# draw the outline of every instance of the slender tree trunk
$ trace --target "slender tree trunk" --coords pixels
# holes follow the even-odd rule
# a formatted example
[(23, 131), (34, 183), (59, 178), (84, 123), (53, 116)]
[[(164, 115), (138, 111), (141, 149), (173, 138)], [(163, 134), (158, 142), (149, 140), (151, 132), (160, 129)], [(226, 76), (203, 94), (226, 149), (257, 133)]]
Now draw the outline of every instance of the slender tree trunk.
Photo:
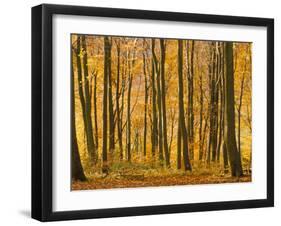
[(162, 117), (162, 94), (160, 82), (160, 76), (159, 65), (155, 52), (155, 41), (153, 38), (152, 43), (152, 47), (153, 63), (156, 73), (157, 77), (156, 81), (157, 87), (157, 97), (158, 115), (158, 136), (159, 154), (159, 158), (161, 165), (163, 162), (163, 138)]
[[(208, 122), (209, 113), (207, 111), (206, 116), (204, 120), (205, 124), (204, 122), (204, 127), (202, 137), (202, 161), (203, 159), (206, 160), (207, 154), (207, 147), (204, 147), (207, 146), (207, 142), (206, 141), (205, 143), (206, 137), (206, 135), (209, 123)], [(206, 143), (206, 145), (204, 144)]]
[(122, 147), (122, 151), (120, 151), (120, 159), (124, 159), (123, 140), (123, 120), (124, 106), (125, 90), (126, 79), (125, 78), (125, 59), (123, 59), (122, 76), (121, 81), (122, 79), (122, 84), (121, 97), (121, 101), (120, 118), (120, 128), (121, 136), (121, 140), (119, 140), (119, 146), (121, 143)]
[(220, 80), (220, 56), (218, 52), (219, 47), (219, 43), (217, 41), (215, 44), (216, 61), (215, 62), (215, 104), (214, 127), (215, 131), (214, 133), (213, 152), (212, 161), (216, 161), (218, 153), (218, 146), (219, 128), (219, 96), (220, 88), (219, 84)]
[(220, 156), (222, 139), (222, 133), (223, 129), (224, 129), (222, 124), (223, 118), (223, 94), (222, 90), (223, 84), (222, 85), (223, 70), (224, 72), (223, 65), (223, 58), (221, 48), (221, 43), (219, 43), (218, 46), (218, 77), (217, 81), (218, 87), (218, 91), (217, 89), (218, 95), (217, 103), (218, 113), (217, 125), (218, 133), (218, 139), (216, 151), (216, 159), (219, 163), (220, 160)]
[(108, 108), (107, 109), (108, 91), (108, 72), (109, 74), (108, 67), (108, 60), (109, 44), (109, 40), (107, 36), (105, 36), (104, 39), (104, 74), (103, 93), (103, 142), (102, 153), (103, 167), (103, 171), (106, 171), (108, 167), (107, 162), (107, 118), (108, 118), (107, 114)]
[(132, 80), (132, 68), (134, 64), (134, 63), (130, 61), (134, 61), (134, 53), (132, 57), (131, 58), (131, 53), (129, 50), (127, 59), (128, 73), (128, 83), (127, 102), (127, 128), (127, 135), (126, 139), (127, 143), (127, 161), (131, 162), (131, 98)]
[(226, 70), (224, 83), (225, 95), (225, 134), (224, 134), (226, 145), (230, 162), (231, 172), (232, 176), (240, 176), (243, 174), (241, 162), (237, 148), (236, 141), (235, 126), (234, 93), (234, 84), (233, 61), (233, 43), (227, 41), (226, 46), (226, 51), (225, 55), (226, 63)]
[(218, 65), (219, 63), (217, 51), (218, 47), (218, 42), (215, 42), (215, 54), (214, 71), (214, 82), (215, 80), (214, 89), (214, 107), (213, 124), (214, 128), (212, 146), (212, 160), (213, 162), (216, 161), (217, 156), (217, 152), (218, 134), (218, 101), (219, 95), (218, 97), (219, 91), (219, 85), (218, 87), (219, 82), (219, 78)]
[(95, 130), (95, 138), (96, 150), (98, 150), (99, 145), (98, 130), (97, 109), (97, 73), (95, 73), (94, 76), (94, 85), (93, 96), (94, 102), (93, 100), (94, 110), (94, 114)]
[[(157, 111), (156, 94), (157, 96), (155, 81), (155, 70), (154, 63), (154, 59), (152, 56), (151, 60), (152, 70), (151, 74), (152, 92), (152, 114), (153, 118), (152, 135), (152, 156), (155, 156), (155, 152), (156, 148), (158, 145), (158, 130), (157, 128), (158, 124)], [(151, 39), (151, 49), (154, 49), (155, 42), (154, 39)]]
[(72, 99), (71, 108), (72, 108), (71, 121), (72, 127), (71, 125), (72, 143), (72, 156), (71, 173), (72, 179), (75, 180), (85, 181), (87, 180), (82, 166), (80, 157), (79, 152), (79, 148), (77, 142), (76, 130), (75, 115), (75, 99), (74, 84), (75, 82), (74, 77), (73, 62), (72, 60), (71, 67), (72, 82), (71, 87), (71, 101)]
[(178, 40), (178, 88), (179, 96), (178, 94), (179, 102), (179, 116), (180, 124), (183, 146), (183, 151), (184, 169), (187, 170), (192, 170), (189, 158), (188, 147), (188, 138), (185, 123), (184, 109), (183, 94), (183, 78), (182, 74), (183, 64), (183, 47), (182, 40)]
[(210, 96), (209, 105), (209, 115), (210, 113), (209, 120), (209, 136), (208, 149), (207, 162), (209, 165), (211, 160), (211, 156), (212, 150), (211, 152), (212, 146), (212, 141), (214, 129), (213, 123), (214, 107), (214, 84), (213, 67), (214, 57), (213, 44), (211, 44), (210, 51), (210, 60), (208, 65), (209, 81), (209, 98)]
[(120, 42), (116, 44), (117, 56), (117, 73), (116, 90), (116, 103), (117, 121), (117, 131), (119, 147), (119, 157), (121, 161), (123, 158), (123, 151), (122, 134), (122, 126), (120, 110), (120, 106), (119, 101), (121, 94), (119, 90), (120, 82), (120, 46)]
[(217, 69), (216, 64), (217, 66), (217, 62), (216, 45), (218, 44), (213, 42), (211, 45), (211, 60), (209, 66), (209, 76), (210, 80), (209, 82), (210, 98), (210, 102), (209, 106), (210, 110), (210, 119), (209, 117), (210, 123), (209, 136), (208, 157), (207, 161), (209, 165), (210, 164), (210, 160), (215, 161), (216, 157), (217, 139), (217, 114), (218, 110), (217, 103), (218, 96), (217, 87)]
[(221, 82), (221, 92), (222, 96), (221, 100), (222, 108), (222, 123), (221, 121), (222, 127), (222, 145), (223, 161), (224, 169), (225, 173), (227, 173), (229, 164), (228, 159), (229, 161), (228, 154), (226, 144), (225, 139), (224, 141), (225, 133), (225, 113), (226, 109), (225, 96), (225, 86), (224, 88), (225, 80), (226, 69), (225, 66), (226, 65), (225, 58), (225, 45), (226, 44), (222, 43), (222, 66), (223, 64), (222, 72), (223, 74)]
[(113, 101), (112, 86), (112, 82), (111, 63), (111, 41), (109, 41), (108, 44), (108, 98), (109, 116), (109, 149), (111, 154), (113, 153), (115, 146), (114, 127), (114, 120), (113, 105)]
[(182, 139), (181, 128), (181, 124), (180, 117), (178, 117), (178, 127), (177, 142), (177, 169), (181, 169), (181, 165), (182, 157), (181, 159), (182, 151)]
[(229, 167), (228, 160), (228, 154), (226, 144), (223, 140), (223, 147), (222, 145), (223, 149), (223, 157), (224, 169), (226, 173), (228, 170), (228, 165)]
[(148, 86), (147, 82), (146, 67), (146, 60), (145, 53), (143, 53), (143, 72), (145, 80), (145, 95), (144, 100), (145, 98), (144, 103), (145, 101), (144, 108), (145, 106), (144, 113), (144, 132), (143, 155), (146, 156), (147, 138), (147, 113), (148, 97)]
[(216, 155), (216, 159), (219, 163), (220, 157), (220, 152), (221, 148), (222, 136), (223, 134), (222, 133), (224, 128), (223, 127), (222, 120), (223, 122), (223, 94), (221, 90), (221, 84), (219, 89), (220, 97), (220, 109), (219, 113), (218, 130), (218, 141), (216, 150), (217, 156)]
[(214, 43), (213, 44), (214, 57), (213, 64), (213, 70), (212, 74), (213, 76), (212, 80), (213, 96), (213, 112), (212, 117), (213, 115), (213, 121), (212, 126), (213, 124), (212, 143), (212, 148), (211, 146), (212, 154), (212, 159), (213, 163), (216, 159), (217, 152), (217, 141), (218, 121), (218, 78), (218, 53), (217, 55), (218, 42), (216, 42)]
[(161, 69), (160, 67), (161, 78), (162, 102), (162, 114), (163, 120), (162, 118), (163, 128), (163, 142), (165, 158), (165, 163), (167, 167), (170, 167), (170, 163), (168, 146), (167, 135), (167, 128), (166, 109), (166, 97), (165, 74), (165, 58), (166, 52), (165, 54), (166, 49), (165, 48), (165, 44), (163, 39), (160, 39), (160, 43), (161, 59)]
[(203, 84), (202, 71), (199, 76), (199, 80), (200, 96), (200, 108), (199, 131), (199, 160), (201, 161), (203, 157), (203, 138), (202, 134), (203, 128), (203, 117), (204, 105), (203, 88)]
[(82, 39), (83, 57), (83, 69), (84, 73), (85, 93), (85, 103), (86, 121), (87, 141), (88, 147), (88, 151), (90, 155), (91, 162), (95, 164), (96, 162), (96, 153), (94, 141), (93, 132), (92, 122), (91, 113), (91, 100), (90, 93), (89, 80), (88, 67), (87, 48), (86, 43), (86, 39), (85, 35), (82, 35)]
[(129, 71), (128, 81), (128, 85), (127, 102), (127, 161), (131, 161), (131, 114), (130, 116), (131, 112), (131, 94), (132, 82), (132, 78)]
[(175, 118), (175, 111), (173, 111), (175, 110), (171, 111), (171, 123), (170, 138), (168, 150), (170, 152), (168, 153), (169, 157), (170, 160), (171, 151), (173, 140), (174, 134)]
[[(84, 127), (84, 131), (86, 137), (87, 131), (87, 127), (86, 112), (85, 101), (83, 88), (82, 73), (81, 56), (81, 38), (78, 34), (77, 39), (77, 45), (76, 54), (77, 68), (77, 72), (78, 88), (80, 101), (81, 105), (83, 119)], [(86, 139), (85, 145), (88, 146), (87, 141)], [(88, 151), (88, 155), (90, 156), (90, 154)]]
[(241, 111), (243, 103), (244, 86), (246, 66), (247, 62), (245, 62), (244, 70), (243, 73), (241, 81), (240, 90), (239, 102), (237, 111), (238, 115), (238, 151), (241, 159)]
[(194, 87), (194, 40), (192, 40), (189, 46), (189, 41), (186, 41), (187, 61), (187, 66), (188, 70), (187, 74), (188, 92), (188, 106), (187, 110), (188, 120), (188, 127), (187, 125), (188, 131), (189, 150), (190, 152), (190, 159), (194, 159), (194, 118), (193, 103), (193, 99), (194, 91), (193, 93)]

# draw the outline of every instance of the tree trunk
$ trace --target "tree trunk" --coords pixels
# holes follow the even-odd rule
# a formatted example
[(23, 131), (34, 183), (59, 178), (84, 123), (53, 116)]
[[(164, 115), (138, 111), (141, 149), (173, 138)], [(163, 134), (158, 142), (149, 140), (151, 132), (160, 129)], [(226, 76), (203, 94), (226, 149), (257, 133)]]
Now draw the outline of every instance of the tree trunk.
[(178, 93), (179, 103), (179, 116), (180, 124), (183, 146), (183, 151), (184, 169), (187, 170), (192, 170), (189, 158), (188, 147), (188, 138), (185, 123), (184, 109), (183, 94), (183, 78), (182, 74), (183, 64), (183, 47), (182, 40), (178, 40), (178, 89), (179, 95)]
[(131, 94), (132, 82), (132, 78), (129, 71), (128, 81), (128, 85), (127, 102), (127, 139), (127, 161), (131, 161), (131, 114), (131, 106), (130, 108), (131, 102)]
[(178, 120), (178, 127), (177, 142), (177, 169), (181, 169), (181, 164), (182, 158), (181, 160), (182, 150), (182, 140), (181, 136), (182, 138), (181, 131), (181, 122), (179, 117)]
[(98, 130), (97, 109), (97, 75), (99, 74), (95, 73), (94, 76), (94, 85), (93, 96), (94, 114), (95, 130), (95, 140), (96, 150), (98, 150), (99, 145)]
[(107, 118), (108, 118), (107, 114), (107, 110), (108, 90), (108, 63), (109, 41), (108, 37), (106, 35), (104, 38), (104, 70), (103, 97), (103, 142), (102, 153), (103, 167), (102, 165), (103, 171), (106, 171), (108, 167), (107, 162)]
[(112, 155), (113, 152), (115, 147), (114, 126), (114, 120), (113, 105), (113, 101), (112, 86), (112, 82), (111, 63), (111, 41), (108, 41), (108, 80), (108, 98), (109, 116), (109, 150)]
[(220, 160), (221, 146), (223, 133), (222, 133), (224, 128), (222, 123), (223, 121), (223, 98), (222, 86), (223, 88), (222, 80), (222, 76), (224, 71), (223, 62), (223, 57), (221, 47), (222, 44), (220, 42), (218, 45), (218, 81), (217, 79), (218, 88), (217, 92), (218, 92), (217, 106), (218, 110), (218, 118), (217, 123), (218, 135), (218, 139), (216, 151), (216, 159), (218, 163)]
[(165, 163), (167, 167), (170, 167), (170, 163), (168, 147), (167, 134), (167, 128), (166, 109), (166, 99), (165, 94), (166, 90), (165, 81), (165, 50), (165, 44), (163, 39), (160, 39), (160, 43), (161, 59), (161, 66), (160, 70), (161, 76), (161, 87), (162, 93), (161, 91), (162, 97), (162, 114), (163, 120), (162, 118), (163, 128), (163, 140), (165, 159)]
[(71, 67), (72, 82), (71, 87), (71, 101), (72, 99), (71, 108), (72, 108), (71, 121), (72, 127), (71, 125), (72, 143), (72, 157), (71, 172), (71, 176), (73, 180), (87, 181), (85, 180), (87, 180), (83, 170), (79, 153), (79, 148), (77, 142), (76, 130), (75, 115), (75, 101), (74, 82), (75, 82), (74, 77), (73, 65), (73, 61), (72, 60)]
[(162, 94), (160, 82), (160, 74), (159, 65), (155, 52), (155, 41), (153, 38), (152, 43), (152, 47), (153, 63), (156, 73), (157, 77), (156, 81), (157, 87), (157, 97), (158, 115), (158, 135), (159, 155), (160, 164), (164, 163), (163, 162), (163, 138), (162, 119)]
[[(206, 116), (204, 120), (204, 125), (205, 123), (202, 136), (202, 159), (206, 160), (207, 154), (207, 147), (204, 147), (207, 146), (207, 142), (206, 141), (205, 143), (207, 130), (208, 128), (208, 124), (209, 126), (208, 121), (209, 114), (207, 111)], [(206, 143), (206, 145), (204, 144)]]
[(209, 83), (209, 120), (209, 128), (208, 145), (207, 162), (207, 164), (210, 164), (211, 156), (212, 136), (213, 138), (212, 132), (213, 134), (213, 86), (212, 82), (213, 77), (212, 72), (213, 52), (212, 45), (211, 43), (210, 50), (210, 59), (208, 63), (208, 67)]
[(123, 57), (123, 61), (122, 66), (123, 64), (122, 71), (122, 79), (121, 77), (122, 82), (121, 97), (121, 101), (120, 118), (120, 122), (119, 135), (121, 139), (119, 141), (119, 146), (121, 143), (122, 147), (122, 151), (120, 151), (120, 159), (122, 160), (124, 157), (123, 151), (124, 153), (123, 146), (123, 119), (124, 107), (125, 91), (125, 86), (126, 82), (125, 75), (125, 60)]
[(171, 126), (170, 135), (170, 139), (168, 148), (169, 154), (168, 152), (169, 157), (169, 161), (170, 159), (172, 146), (174, 134), (175, 118), (175, 110), (171, 110)]
[(120, 47), (120, 43), (119, 41), (116, 45), (117, 55), (117, 73), (116, 90), (116, 103), (117, 121), (117, 131), (119, 147), (119, 157), (121, 161), (123, 158), (123, 151), (122, 134), (122, 126), (120, 110), (120, 106), (119, 101), (121, 94), (119, 90), (120, 82)]
[(216, 161), (217, 155), (218, 135), (218, 107), (219, 89), (219, 79), (220, 81), (219, 74), (219, 56), (217, 51), (218, 49), (218, 42), (215, 42), (214, 45), (215, 58), (213, 71), (214, 79), (214, 105), (213, 124), (214, 128), (212, 146), (212, 160), (213, 162)]
[(228, 166), (228, 154), (226, 144), (223, 140), (223, 146), (222, 144), (223, 152), (223, 158), (224, 168), (225, 172), (227, 172)]
[(210, 112), (210, 116), (209, 118), (210, 122), (209, 135), (208, 154), (207, 163), (210, 164), (210, 160), (215, 161), (216, 156), (217, 140), (217, 73), (216, 66), (217, 62), (216, 49), (216, 43), (212, 42), (210, 49), (211, 49), (211, 59), (209, 65), (209, 84), (210, 100), (209, 104)]
[(222, 68), (221, 87), (221, 107), (222, 113), (221, 117), (222, 117), (221, 121), (222, 133), (222, 147), (223, 161), (224, 171), (227, 172), (228, 170), (229, 163), (228, 162), (228, 155), (226, 145), (226, 143), (224, 139), (225, 131), (225, 94), (224, 83), (226, 70), (225, 67), (226, 63), (225, 62), (225, 45), (226, 44), (222, 43), (222, 48), (221, 52), (222, 56)]
[[(87, 134), (87, 128), (86, 111), (84, 93), (83, 88), (82, 73), (81, 56), (81, 38), (78, 34), (77, 39), (77, 46), (76, 53), (77, 69), (77, 73), (78, 87), (79, 95), (81, 106), (83, 119), (84, 127), (84, 132), (86, 136)], [(86, 139), (86, 144), (84, 145), (88, 146), (87, 141)], [(90, 154), (88, 151), (88, 155), (90, 156)], [(87, 147), (87, 151), (89, 150)]]
[(216, 155), (216, 159), (219, 163), (220, 158), (220, 154), (222, 138), (223, 133), (222, 133), (224, 128), (223, 127), (223, 123), (222, 125), (223, 119), (223, 92), (221, 91), (222, 89), (221, 84), (219, 89), (220, 97), (220, 108), (219, 113), (218, 130), (218, 141), (216, 151), (217, 157)]
[(134, 53), (132, 58), (131, 56), (131, 52), (129, 51), (127, 56), (128, 76), (128, 83), (127, 102), (127, 128), (127, 134), (126, 138), (127, 146), (127, 161), (131, 162), (131, 98), (132, 80), (132, 72), (133, 62), (130, 61), (134, 61)]
[(241, 162), (237, 148), (236, 141), (235, 126), (234, 93), (234, 84), (233, 61), (233, 43), (227, 41), (226, 46), (226, 51), (225, 55), (226, 65), (226, 70), (224, 82), (225, 98), (225, 132), (224, 136), (227, 150), (230, 162), (231, 172), (231, 176), (240, 176), (243, 174)]
[(201, 161), (203, 157), (203, 138), (202, 134), (203, 128), (203, 117), (204, 105), (203, 88), (203, 83), (202, 72), (200, 72), (199, 79), (200, 96), (199, 98), (200, 100), (200, 108), (199, 131), (199, 160)]
[(246, 69), (247, 62), (245, 60), (245, 64), (243, 73), (241, 81), (240, 90), (239, 102), (237, 111), (238, 115), (238, 137), (237, 135), (238, 139), (238, 151), (241, 159), (241, 111), (243, 102), (244, 86), (245, 77)]
[(148, 97), (148, 86), (147, 82), (146, 67), (146, 60), (145, 53), (143, 53), (143, 72), (145, 80), (145, 98), (144, 96), (145, 101), (143, 102), (145, 102), (144, 107), (145, 107), (144, 112), (144, 132), (143, 149), (143, 155), (146, 156), (146, 151), (147, 153), (146, 149), (147, 137), (147, 113)]
[(82, 35), (82, 39), (83, 57), (83, 69), (84, 73), (85, 93), (85, 103), (86, 121), (87, 141), (88, 147), (88, 151), (90, 155), (90, 158), (91, 162), (95, 164), (96, 162), (96, 152), (94, 142), (93, 131), (91, 113), (91, 102), (90, 91), (89, 82), (88, 65), (87, 52), (86, 39), (85, 35)]
[[(156, 94), (155, 77), (155, 70), (154, 63), (154, 59), (152, 56), (151, 60), (152, 68), (151, 76), (152, 90), (152, 114), (153, 118), (152, 132), (152, 156), (155, 156), (155, 152), (156, 148), (158, 145), (158, 130), (157, 128), (158, 124), (156, 99), (157, 92)], [(151, 49), (154, 49), (154, 41), (155, 40), (151, 39), (152, 46)]]
[(188, 120), (188, 127), (187, 125), (188, 131), (189, 150), (190, 152), (190, 159), (194, 159), (194, 120), (193, 103), (193, 99), (194, 91), (193, 93), (194, 87), (194, 40), (192, 40), (190, 46), (189, 45), (189, 41), (186, 41), (187, 61), (187, 66), (188, 70), (187, 74), (188, 92), (188, 106), (187, 110)]

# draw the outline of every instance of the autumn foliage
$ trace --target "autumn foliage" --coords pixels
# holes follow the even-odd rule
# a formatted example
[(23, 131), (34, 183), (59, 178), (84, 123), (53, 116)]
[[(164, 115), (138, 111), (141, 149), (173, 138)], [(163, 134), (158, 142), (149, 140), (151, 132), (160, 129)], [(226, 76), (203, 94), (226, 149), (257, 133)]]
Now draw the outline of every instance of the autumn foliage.
[(71, 34), (72, 78), (72, 185), (73, 190), (174, 185), (241, 182), (251, 181), (251, 135), (252, 131), (251, 104), (251, 85), (252, 61), (251, 43), (241, 43), (216, 41), (163, 39), (154, 38), (119, 37)]

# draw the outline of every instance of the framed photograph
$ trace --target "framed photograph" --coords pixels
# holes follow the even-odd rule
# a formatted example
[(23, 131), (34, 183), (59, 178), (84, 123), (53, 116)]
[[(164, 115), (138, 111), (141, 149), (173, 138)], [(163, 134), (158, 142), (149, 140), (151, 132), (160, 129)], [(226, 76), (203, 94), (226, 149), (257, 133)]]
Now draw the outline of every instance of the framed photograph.
[(269, 207), (274, 206), (274, 19), (152, 11), (43, 4), (32, 8), (32, 217), (41, 221), (48, 221), (127, 216), (246, 208)]

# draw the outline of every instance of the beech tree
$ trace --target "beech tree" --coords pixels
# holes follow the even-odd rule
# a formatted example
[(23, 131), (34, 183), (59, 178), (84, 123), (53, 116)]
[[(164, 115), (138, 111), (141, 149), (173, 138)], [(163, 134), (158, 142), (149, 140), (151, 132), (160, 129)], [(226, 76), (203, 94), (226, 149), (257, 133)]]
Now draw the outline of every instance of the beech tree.
[(161, 64), (160, 70), (161, 82), (161, 97), (162, 105), (161, 103), (162, 109), (162, 115), (163, 133), (163, 142), (165, 158), (165, 163), (167, 167), (170, 167), (170, 163), (168, 146), (167, 135), (167, 127), (166, 108), (166, 94), (165, 75), (165, 68), (166, 44), (163, 39), (160, 39), (160, 43), (161, 57), (160, 56)]
[(232, 176), (241, 176), (243, 173), (242, 168), (241, 161), (237, 147), (236, 139), (235, 126), (235, 120), (234, 97), (234, 84), (233, 61), (233, 45), (230, 41), (225, 44), (226, 53), (225, 51), (226, 71), (224, 80), (225, 100), (225, 132), (224, 137), (229, 158)]
[(90, 79), (88, 71), (88, 63), (86, 39), (85, 35), (82, 35), (81, 42), (82, 40), (83, 56), (83, 64), (84, 80), (85, 100), (85, 109), (86, 127), (86, 131), (88, 150), (91, 160), (95, 165), (96, 161), (96, 153), (93, 135), (93, 130), (91, 114), (91, 103), (90, 92), (89, 79)]
[(181, 137), (183, 144), (183, 150), (184, 170), (189, 170), (191, 171), (192, 169), (189, 158), (188, 147), (188, 139), (186, 127), (185, 122), (183, 96), (183, 77), (182, 73), (183, 67), (183, 45), (182, 40), (178, 40), (178, 92), (179, 104), (178, 102), (179, 108), (179, 117), (181, 132), (180, 130)]
[(108, 63), (109, 65), (109, 54), (110, 46), (109, 39), (106, 35), (104, 38), (104, 75), (103, 94), (103, 140), (102, 153), (103, 167), (103, 171), (107, 171), (107, 166), (108, 168), (107, 161), (107, 125), (108, 115), (107, 117), (108, 106), (107, 102), (108, 98), (108, 84), (109, 68)]
[(187, 96), (188, 98), (187, 119), (188, 137), (190, 154), (190, 158), (193, 159), (194, 157), (194, 111), (193, 107), (194, 87), (194, 40), (190, 40), (192, 41), (186, 41), (186, 49), (187, 55), (186, 59), (187, 71), (187, 80), (186, 78), (187, 84), (187, 88), (188, 92)]
[(76, 180), (85, 181), (87, 180), (82, 166), (80, 158), (79, 149), (77, 142), (76, 130), (75, 113), (75, 99), (74, 86), (75, 82), (74, 77), (73, 62), (72, 60), (71, 73), (71, 77), (72, 81), (71, 88), (71, 106), (72, 110), (71, 119), (72, 126), (71, 130), (72, 140), (72, 145), (71, 168), (71, 173), (72, 179)]
[(144, 102), (144, 124), (143, 147), (143, 155), (146, 156), (147, 148), (147, 123), (148, 105), (148, 85), (146, 69), (146, 55), (145, 50), (146, 52), (145, 40), (143, 40), (143, 45), (144, 49), (143, 56), (143, 73), (145, 81), (144, 86), (145, 93), (144, 98), (145, 99)]

